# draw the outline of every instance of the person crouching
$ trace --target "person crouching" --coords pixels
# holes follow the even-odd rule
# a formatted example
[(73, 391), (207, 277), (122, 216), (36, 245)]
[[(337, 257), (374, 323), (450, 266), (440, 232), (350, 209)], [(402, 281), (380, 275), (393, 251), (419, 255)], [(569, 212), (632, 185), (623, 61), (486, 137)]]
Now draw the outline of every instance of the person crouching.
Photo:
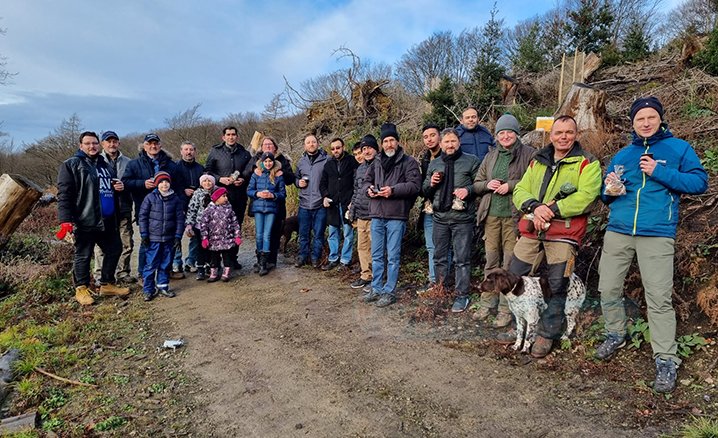
[(174, 251), (181, 243), (181, 237), (184, 230), (185, 217), (183, 210), (183, 203), (170, 187), (171, 178), (168, 172), (160, 171), (154, 177), (154, 182), (156, 189), (146, 196), (140, 207), (139, 216), (139, 227), (143, 245), (147, 248), (145, 265), (143, 269), (143, 291), (145, 301), (151, 301), (158, 293), (169, 298), (176, 296), (169, 289), (169, 272)]
[(211, 198), (212, 202), (206, 207), (199, 220), (199, 228), (202, 238), (201, 246), (210, 251), (210, 275), (207, 282), (216, 282), (219, 278), (219, 270), (221, 263), (225, 264), (220, 278), (224, 282), (229, 281), (234, 254), (237, 252), (232, 249), (241, 245), (240, 228), (237, 218), (229, 202), (226, 188), (220, 187), (212, 193)]

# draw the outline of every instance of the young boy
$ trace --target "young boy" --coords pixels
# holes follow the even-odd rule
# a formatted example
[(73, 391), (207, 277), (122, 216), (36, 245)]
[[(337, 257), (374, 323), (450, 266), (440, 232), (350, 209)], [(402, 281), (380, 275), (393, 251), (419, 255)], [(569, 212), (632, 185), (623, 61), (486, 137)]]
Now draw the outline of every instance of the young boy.
[(145, 301), (151, 301), (157, 293), (170, 298), (176, 295), (169, 290), (169, 271), (172, 261), (173, 249), (181, 245), (181, 237), (184, 230), (184, 224), (185, 220), (182, 202), (170, 187), (171, 183), (171, 177), (167, 172), (161, 171), (154, 176), (156, 189), (146, 196), (140, 208), (139, 215), (139, 225), (142, 244), (146, 246), (146, 263), (143, 270), (143, 291)]

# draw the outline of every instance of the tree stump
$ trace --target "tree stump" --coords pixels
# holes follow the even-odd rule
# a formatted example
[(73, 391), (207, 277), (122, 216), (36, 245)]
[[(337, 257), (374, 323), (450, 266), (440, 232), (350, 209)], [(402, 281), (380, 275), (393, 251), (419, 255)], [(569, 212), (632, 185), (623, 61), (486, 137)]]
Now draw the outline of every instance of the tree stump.
[(31, 212), (33, 207), (42, 195), (41, 189), (34, 183), (19, 175), (15, 175), (3, 174), (0, 178), (0, 248), (4, 246), (10, 236), (25, 218)]
[(587, 131), (600, 132), (605, 132), (610, 131), (611, 122), (608, 118), (606, 110), (607, 93), (606, 92), (581, 83), (574, 83), (559, 109), (556, 113), (556, 116), (563, 115), (570, 115), (575, 119), (578, 125), (578, 131), (582, 133)]

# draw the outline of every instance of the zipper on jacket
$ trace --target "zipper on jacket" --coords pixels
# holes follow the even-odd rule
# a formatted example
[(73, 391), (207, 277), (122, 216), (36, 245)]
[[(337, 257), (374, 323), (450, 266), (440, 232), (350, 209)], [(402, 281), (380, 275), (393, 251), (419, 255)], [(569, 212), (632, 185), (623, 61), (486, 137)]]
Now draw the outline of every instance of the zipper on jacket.
[[(640, 203), (640, 194), (641, 190), (645, 187), (646, 183), (646, 174), (641, 171), (642, 175), (642, 183), (641, 188), (637, 189), (636, 200), (636, 206), (634, 216), (632, 235), (636, 235), (637, 225), (637, 220), (639, 211)], [(647, 142), (647, 139), (644, 139), (644, 146), (646, 147), (644, 153), (648, 153), (650, 147)]]

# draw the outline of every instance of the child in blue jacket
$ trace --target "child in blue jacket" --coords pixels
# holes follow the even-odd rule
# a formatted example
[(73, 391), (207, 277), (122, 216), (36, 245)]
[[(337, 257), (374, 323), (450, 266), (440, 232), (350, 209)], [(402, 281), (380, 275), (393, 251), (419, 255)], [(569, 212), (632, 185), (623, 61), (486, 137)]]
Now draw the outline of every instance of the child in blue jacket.
[(185, 218), (183, 210), (183, 203), (171, 188), (171, 178), (168, 172), (160, 171), (154, 177), (156, 189), (146, 196), (140, 207), (138, 219), (142, 243), (147, 248), (145, 266), (141, 267), (143, 278), (143, 291), (145, 301), (151, 301), (157, 293), (170, 298), (176, 295), (169, 290), (169, 271), (171, 267), (173, 252), (181, 243), (181, 239), (184, 228)]
[(270, 250), (270, 238), (272, 226), (277, 212), (277, 200), (286, 198), (286, 191), (283, 176), (276, 174), (281, 171), (281, 164), (275, 161), (274, 155), (270, 152), (265, 152), (257, 163), (257, 169), (261, 171), (261, 175), (252, 174), (247, 191), (248, 196), (254, 199), (251, 207), (254, 214), (256, 233), (255, 233), (257, 253), (259, 261), (259, 276), (268, 274), (267, 264)]

